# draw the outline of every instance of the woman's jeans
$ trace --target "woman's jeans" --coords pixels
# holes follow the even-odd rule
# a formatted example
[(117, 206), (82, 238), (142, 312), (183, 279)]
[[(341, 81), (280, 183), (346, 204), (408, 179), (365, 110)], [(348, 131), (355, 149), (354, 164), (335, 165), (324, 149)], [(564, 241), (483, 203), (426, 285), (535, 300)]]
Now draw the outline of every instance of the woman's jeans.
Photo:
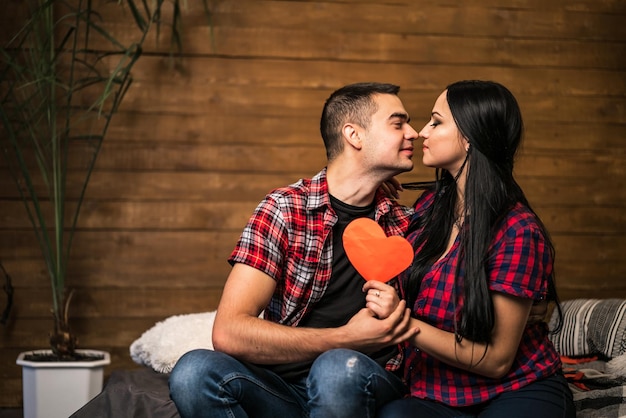
[(561, 373), (542, 380), (534, 382), (522, 388), (500, 394), (492, 400), (476, 406), (454, 408), (435, 401), (415, 398), (407, 398), (390, 402), (379, 411), (378, 418), (476, 418), (575, 418), (576, 413), (572, 395), (567, 382)]
[(377, 409), (389, 401), (400, 398), (407, 392), (400, 379), (360, 352), (344, 349), (331, 350), (319, 356), (314, 362), (307, 378), (295, 383), (287, 382), (268, 369), (239, 361), (228, 355), (220, 352), (200, 349), (189, 352), (179, 359), (171, 374), (169, 382), (171, 396), (182, 418), (210, 417), (215, 418), (227, 417), (308, 418), (358, 417), (362, 418), (375, 417)]

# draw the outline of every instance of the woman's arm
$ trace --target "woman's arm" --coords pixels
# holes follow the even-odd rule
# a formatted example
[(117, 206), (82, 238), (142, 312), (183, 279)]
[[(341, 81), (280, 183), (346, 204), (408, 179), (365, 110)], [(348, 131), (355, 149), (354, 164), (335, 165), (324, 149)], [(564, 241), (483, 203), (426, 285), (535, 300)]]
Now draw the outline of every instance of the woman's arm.
[[(527, 214), (519, 214), (510, 217), (495, 239), (495, 245), (491, 248), (487, 267), (491, 289), (503, 289), (502, 292), (494, 290), (490, 293), (494, 309), (494, 324), (491, 335), (491, 344), (478, 343), (464, 339), (457, 341), (454, 333), (445, 331), (416, 320), (421, 332), (411, 340), (416, 347), (449, 364), (490, 378), (500, 378), (509, 372), (518, 351), (524, 330), (528, 324), (534, 297), (542, 290), (552, 269), (552, 258), (550, 250), (540, 229), (534, 226)], [(513, 289), (521, 296), (514, 296), (504, 292)]]
[(419, 328), (420, 332), (410, 340), (414, 346), (440, 360), (456, 367), (492, 378), (500, 378), (509, 372), (518, 350), (522, 335), (527, 323), (532, 305), (532, 300), (512, 296), (501, 293), (491, 293), (494, 306), (495, 322), (492, 337), (492, 342), (488, 345), (463, 339), (458, 343), (454, 334), (429, 325), (422, 321), (415, 319), (413, 326)]

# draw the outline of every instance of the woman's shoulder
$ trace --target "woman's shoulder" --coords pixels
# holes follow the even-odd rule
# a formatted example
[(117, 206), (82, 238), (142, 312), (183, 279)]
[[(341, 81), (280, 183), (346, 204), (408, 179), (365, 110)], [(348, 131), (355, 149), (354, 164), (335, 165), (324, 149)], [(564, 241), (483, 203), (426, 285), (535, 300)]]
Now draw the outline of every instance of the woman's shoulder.
[(539, 221), (537, 215), (527, 206), (520, 202), (517, 202), (506, 215), (505, 224), (508, 228), (533, 228), (539, 226)]
[(429, 189), (423, 192), (417, 199), (414, 205), (414, 210), (416, 215), (421, 215), (433, 204), (435, 196), (435, 190)]
[(506, 215), (496, 235), (496, 241), (503, 238), (511, 240), (522, 239), (528, 239), (528, 237), (535, 237), (535, 239), (545, 239), (545, 234), (541, 222), (535, 213), (527, 206), (522, 203), (517, 202)]

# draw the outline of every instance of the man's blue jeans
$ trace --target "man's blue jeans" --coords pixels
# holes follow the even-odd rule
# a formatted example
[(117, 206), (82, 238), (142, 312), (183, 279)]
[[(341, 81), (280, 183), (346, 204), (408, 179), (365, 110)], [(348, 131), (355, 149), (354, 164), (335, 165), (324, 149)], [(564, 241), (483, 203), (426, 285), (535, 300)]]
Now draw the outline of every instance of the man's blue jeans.
[(195, 350), (187, 353), (179, 359), (171, 374), (169, 383), (171, 396), (182, 418), (210, 417), (215, 418), (227, 417), (292, 418), (375, 417), (378, 408), (389, 401), (401, 398), (407, 391), (400, 379), (360, 352), (344, 349), (335, 349), (320, 355), (314, 362), (308, 377), (297, 383), (287, 383), (276, 374), (262, 367), (241, 362), (224, 353), (208, 350)]

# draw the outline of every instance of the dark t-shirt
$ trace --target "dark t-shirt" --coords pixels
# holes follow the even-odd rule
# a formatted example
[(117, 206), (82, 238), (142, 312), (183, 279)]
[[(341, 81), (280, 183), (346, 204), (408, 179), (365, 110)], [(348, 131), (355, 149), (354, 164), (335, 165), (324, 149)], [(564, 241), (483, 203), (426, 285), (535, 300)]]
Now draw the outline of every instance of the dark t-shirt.
[[(301, 320), (298, 326), (314, 328), (332, 328), (344, 325), (361, 309), (365, 306), (365, 293), (361, 290), (365, 281), (350, 262), (345, 253), (342, 237), (345, 228), (352, 220), (362, 217), (374, 218), (375, 208), (374, 203), (365, 207), (358, 207), (346, 204), (331, 196), (331, 204), (339, 219), (333, 229), (333, 253), (332, 274), (328, 287), (320, 301), (311, 309), (309, 314)], [(312, 361), (283, 364), (268, 367), (286, 380), (291, 381), (300, 380), (308, 375)], [(384, 368), (387, 361), (397, 354), (397, 346), (390, 346), (370, 356)]]

